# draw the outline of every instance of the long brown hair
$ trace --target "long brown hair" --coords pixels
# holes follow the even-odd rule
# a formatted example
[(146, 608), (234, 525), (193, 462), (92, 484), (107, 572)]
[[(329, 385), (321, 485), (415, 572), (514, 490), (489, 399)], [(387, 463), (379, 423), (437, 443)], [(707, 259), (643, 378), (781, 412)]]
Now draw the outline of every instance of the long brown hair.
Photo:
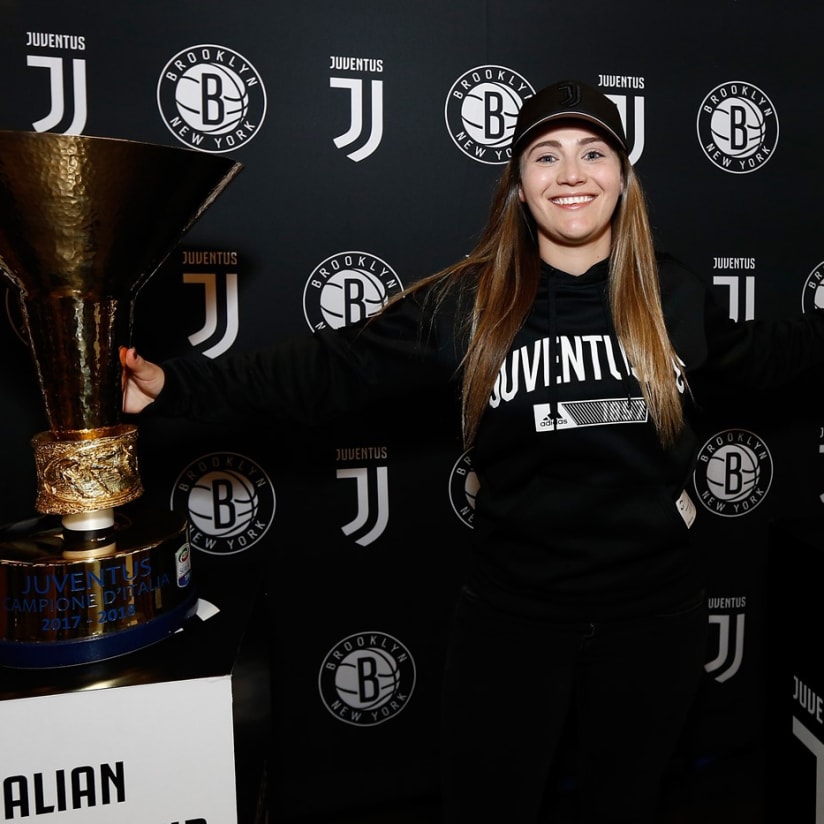
[[(471, 290), (471, 310), (464, 319), (465, 329), (457, 331), (468, 335), (468, 347), (462, 364), (462, 427), (465, 446), (472, 445), (502, 364), (536, 297), (541, 273), (534, 220), (519, 198), (520, 158), (514, 156), (504, 169), (493, 194), (488, 220), (475, 247), (464, 259), (411, 285), (404, 295), (439, 281), (439, 289)], [(609, 299), (615, 330), (640, 383), (651, 416), (663, 445), (671, 444), (683, 426), (684, 412), (676, 380), (676, 355), (665, 327), (659, 289), (657, 265), (645, 197), (639, 180), (624, 151), (617, 147), (625, 186), (613, 216), (609, 282)]]

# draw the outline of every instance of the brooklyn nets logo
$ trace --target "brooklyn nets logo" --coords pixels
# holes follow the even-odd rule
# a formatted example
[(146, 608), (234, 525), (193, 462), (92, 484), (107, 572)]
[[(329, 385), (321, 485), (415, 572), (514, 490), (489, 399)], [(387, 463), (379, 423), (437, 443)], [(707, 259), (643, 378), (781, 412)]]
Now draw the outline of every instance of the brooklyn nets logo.
[(250, 141), (258, 132), (264, 119), (266, 110), (266, 93), (261, 79), (255, 68), (245, 57), (223, 46), (211, 45), (196, 45), (181, 51), (168, 62), (161, 73), (157, 89), (158, 107), (166, 126), (177, 139), (189, 147), (213, 153), (222, 153), (236, 150)]
[(802, 294), (802, 311), (806, 313), (815, 309), (824, 308), (824, 261), (821, 261), (808, 276), (805, 282)]
[(366, 252), (348, 251), (335, 254), (321, 262), (311, 273), (304, 288), (304, 312), (307, 323), (312, 330), (327, 328), (334, 329), (352, 324), (379, 311), (393, 294), (402, 290), (402, 284), (394, 270), (383, 260)]
[(717, 86), (705, 97), (700, 106), (697, 121), (698, 138), (703, 150), (710, 161), (724, 171), (736, 174), (750, 173), (764, 165), (774, 155), (779, 133), (779, 125), (772, 102), (757, 86), (739, 81), (730, 81)]
[(459, 457), (452, 469), (449, 482), (449, 497), (452, 508), (459, 519), (467, 526), (471, 528), (474, 526), (475, 502), (476, 495), (479, 488), (479, 481), (471, 462), (471, 447)]
[(495, 64), (473, 68), (461, 76), (450, 89), (445, 102), (445, 116), (447, 128), (454, 143), (464, 154), (478, 162), (486, 164), (505, 164), (511, 156), (511, 142), (518, 114), (525, 99), (534, 95), (535, 90), (524, 77), (510, 69)]
[(352, 725), (364, 727), (378, 725), (396, 716), (407, 704), (414, 689), (416, 677), (414, 661), (407, 648), (395, 638), (380, 632), (364, 632), (348, 636), (331, 649), (321, 665), (318, 681), (321, 699), (328, 710), (339, 720)]
[(733, 429), (718, 433), (710, 438), (701, 448), (693, 478), (696, 494), (706, 509), (717, 515), (725, 517), (736, 517), (748, 514), (762, 502), (770, 489), (773, 471), (772, 457), (765, 443), (755, 434), (746, 430)]
[(171, 509), (188, 513), (189, 525), (189, 543), (195, 549), (211, 555), (233, 555), (249, 550), (266, 534), (274, 518), (275, 506), (275, 493), (270, 479), (260, 466), (244, 456), (232, 453), (213, 453), (197, 459), (182, 472), (175, 483), (171, 499)]

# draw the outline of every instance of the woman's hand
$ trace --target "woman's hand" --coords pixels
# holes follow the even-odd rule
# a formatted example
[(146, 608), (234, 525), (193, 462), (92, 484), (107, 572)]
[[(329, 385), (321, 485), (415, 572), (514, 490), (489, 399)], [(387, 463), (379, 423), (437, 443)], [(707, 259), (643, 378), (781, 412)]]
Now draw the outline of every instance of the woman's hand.
[(140, 412), (154, 400), (162, 389), (165, 381), (165, 374), (161, 367), (139, 356), (134, 347), (128, 348), (121, 346), (119, 352), (122, 369), (123, 411), (128, 414), (136, 414)]

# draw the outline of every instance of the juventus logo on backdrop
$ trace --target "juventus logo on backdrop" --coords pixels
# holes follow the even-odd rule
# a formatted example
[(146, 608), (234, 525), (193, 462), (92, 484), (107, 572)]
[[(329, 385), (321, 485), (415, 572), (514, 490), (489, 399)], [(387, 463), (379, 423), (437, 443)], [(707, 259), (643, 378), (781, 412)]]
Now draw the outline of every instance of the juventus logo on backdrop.
[[(741, 612), (734, 615), (726, 614), (710, 614), (709, 623), (718, 627), (718, 644), (716, 656), (705, 664), (705, 671), (721, 684), (734, 676), (740, 668), (743, 657), (745, 618), (745, 614)], [(735, 617), (735, 624), (731, 621)]]
[(631, 146), (629, 157), (630, 163), (635, 164), (641, 156), (644, 148), (645, 140), (645, 105), (643, 96), (633, 97), (632, 120), (629, 119), (628, 106), (629, 102), (628, 95), (606, 94), (617, 106)]
[(355, 517), (340, 528), (346, 536), (359, 535), (355, 539), (356, 543), (362, 546), (369, 545), (382, 535), (386, 528), (389, 518), (388, 471), (387, 466), (359, 466), (353, 467), (339, 468), (336, 473), (337, 479), (353, 479), (355, 483), (357, 507)]
[(636, 163), (643, 153), (645, 142), (645, 108), (644, 97), (639, 94), (631, 97), (624, 92), (609, 93), (610, 87), (640, 91), (646, 87), (646, 80), (643, 76), (599, 74), (597, 84), (601, 91), (617, 106), (626, 134), (630, 148), (629, 159), (632, 164)]
[(188, 335), (190, 343), (208, 357), (215, 358), (227, 351), (235, 342), (239, 328), (238, 266), (239, 258), (237, 251), (217, 250), (182, 250), (182, 263), (185, 269), (182, 275), (183, 283), (199, 287), (203, 296), (203, 322), (199, 329)]
[(347, 153), (347, 157), (355, 162), (360, 162), (374, 153), (380, 144), (383, 136), (383, 81), (365, 75), (373, 75), (383, 72), (383, 60), (379, 58), (367, 58), (331, 56), (329, 68), (336, 72), (352, 72), (359, 76), (330, 76), (330, 88), (348, 90), (349, 94), (349, 121), (347, 130), (333, 139), (334, 145), (339, 149), (353, 148)]
[[(219, 304), (224, 307), (226, 321), (222, 336), (213, 343), (200, 351), (209, 358), (215, 358), (227, 351), (233, 344), (237, 336), (239, 325), (237, 273), (226, 273), (221, 281), (219, 274), (203, 273), (184, 273), (183, 280), (185, 284), (201, 284), (204, 288), (205, 311), (204, 324), (200, 329), (189, 335), (189, 341), (195, 348), (214, 338), (218, 331)], [(223, 284), (224, 301), (218, 301), (218, 283)]]
[[(70, 59), (56, 56), (30, 55), (26, 56), (28, 67), (47, 69), (49, 81), (50, 107), (47, 115), (31, 124), (36, 132), (56, 131), (64, 122), (66, 115), (66, 89), (69, 84), (71, 89), (72, 117), (70, 123), (61, 133), (73, 135), (83, 134), (87, 118), (86, 73), (86, 60), (78, 58)], [(71, 68), (71, 84), (66, 82), (64, 69), (68, 64)]]
[(729, 315), (732, 320), (752, 320), (755, 316), (755, 296), (756, 280), (754, 275), (747, 275), (732, 274), (728, 275), (713, 275), (713, 285), (728, 289)]
[[(815, 824), (824, 824), (824, 744), (820, 737), (822, 733), (822, 714), (824, 714), (824, 702), (818, 690), (794, 674), (792, 702), (798, 708), (793, 710), (792, 721), (792, 733), (815, 758)], [(807, 784), (808, 789), (814, 785), (811, 779)], [(804, 774), (813, 779), (813, 772)], [(799, 719), (798, 714), (803, 718), (804, 722)]]
[(816, 762), (815, 777), (815, 813), (814, 824), (824, 824), (824, 744), (797, 718), (793, 715), (792, 722), (792, 734), (814, 755)]
[[(349, 89), (350, 105), (350, 122), (347, 131), (333, 139), (336, 148), (343, 149), (360, 141), (366, 133), (366, 140), (359, 147), (346, 154), (352, 161), (359, 162), (374, 153), (382, 140), (383, 132), (383, 81), (374, 79), (370, 81), (360, 78), (330, 77), (330, 88)], [(367, 131), (364, 126), (364, 108), (370, 115), (370, 124)], [(369, 106), (364, 107), (365, 87), (368, 83), (369, 91)]]

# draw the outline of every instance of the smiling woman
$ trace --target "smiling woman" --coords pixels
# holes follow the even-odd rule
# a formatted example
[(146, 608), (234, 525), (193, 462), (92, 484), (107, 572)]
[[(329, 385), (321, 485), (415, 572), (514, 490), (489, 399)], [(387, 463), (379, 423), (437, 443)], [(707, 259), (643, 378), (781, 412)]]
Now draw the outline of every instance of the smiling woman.
[(475, 474), (472, 561), (454, 613), (445, 669), (441, 752), (444, 820), (450, 824), (536, 824), (555, 755), (571, 717), (575, 723), (580, 822), (653, 821), (663, 777), (704, 673), (708, 621), (704, 570), (689, 531), (697, 514), (686, 488), (699, 447), (684, 410), (693, 403), (687, 378), (700, 369), (737, 388), (766, 389), (775, 380), (794, 380), (811, 365), (824, 365), (824, 311), (782, 324), (733, 323), (699, 279), (669, 256), (655, 254), (643, 190), (629, 159), (623, 125), (617, 107), (597, 89), (571, 79), (550, 85), (527, 100), (517, 115), (511, 153), (493, 196), (487, 224), (471, 254), (390, 298), (380, 311), (354, 324), (318, 327), (313, 336), (218, 360), (189, 357), (150, 364), (131, 349), (123, 350), (126, 412), (228, 422), (264, 414), (273, 420), (317, 424), (379, 400), (453, 395)]

